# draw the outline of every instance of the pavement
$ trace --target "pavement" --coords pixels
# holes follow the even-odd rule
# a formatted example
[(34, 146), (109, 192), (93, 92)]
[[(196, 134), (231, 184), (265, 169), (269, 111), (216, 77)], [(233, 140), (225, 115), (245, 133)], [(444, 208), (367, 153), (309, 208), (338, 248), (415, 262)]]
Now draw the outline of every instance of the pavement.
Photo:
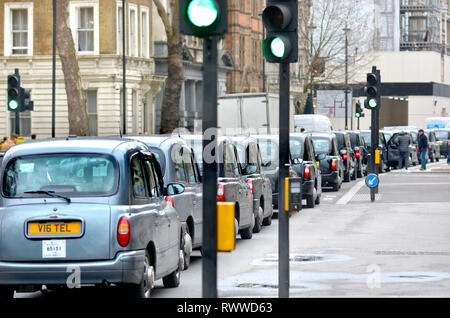
[[(322, 196), (321, 204), (312, 209), (305, 208), (290, 218), (290, 297), (450, 297), (450, 185), (450, 172), (446, 163), (442, 162), (428, 164), (427, 171), (421, 172), (417, 166), (406, 170), (397, 170), (380, 175), (380, 188), (375, 202), (370, 201), (369, 191), (362, 179), (344, 184), (340, 192), (325, 191)], [(250, 240), (237, 239), (235, 252), (218, 254), (218, 291), (220, 297), (278, 297), (278, 223), (275, 218), (271, 226), (265, 227)], [(195, 250), (190, 268), (182, 273), (181, 284), (178, 288), (164, 289), (161, 281), (157, 282), (151, 297), (162, 298), (182, 298), (201, 297), (202, 266), (200, 253)], [(110, 291), (88, 288), (70, 292), (70, 296), (91, 297), (108, 296)], [(16, 294), (17, 297), (57, 297), (61, 294), (51, 292), (44, 296), (38, 292), (30, 294)]]

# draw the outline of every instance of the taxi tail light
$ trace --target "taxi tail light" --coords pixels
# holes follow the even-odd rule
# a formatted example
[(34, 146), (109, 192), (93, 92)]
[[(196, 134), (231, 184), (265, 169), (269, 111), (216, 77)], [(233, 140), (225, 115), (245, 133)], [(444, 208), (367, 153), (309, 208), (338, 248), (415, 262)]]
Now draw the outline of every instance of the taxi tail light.
[(252, 194), (253, 192), (253, 181), (251, 180), (247, 180), (247, 183), (250, 187)]
[(348, 159), (348, 154), (346, 151), (343, 155), (343, 159), (346, 160)]
[(432, 148), (431, 145), (428, 145), (428, 150), (430, 150), (431, 152)]
[(331, 163), (331, 169), (334, 171), (336, 171), (337, 165), (337, 163), (335, 159), (333, 159)]
[(360, 150), (356, 150), (356, 158), (360, 158)]
[(310, 167), (307, 165), (305, 165), (304, 170), (304, 177), (305, 179), (309, 179), (311, 175), (310, 172)]
[(120, 246), (125, 247), (127, 246), (130, 240), (130, 224), (129, 220), (126, 216), (122, 216), (119, 221), (118, 223), (117, 230), (117, 239)]
[(223, 185), (224, 184), (218, 184), (217, 189), (217, 201), (220, 202), (224, 202), (225, 200), (225, 189)]
[(174, 203), (173, 197), (169, 196), (168, 195), (165, 199), (166, 202), (170, 203), (173, 208), (174, 208), (175, 204)]

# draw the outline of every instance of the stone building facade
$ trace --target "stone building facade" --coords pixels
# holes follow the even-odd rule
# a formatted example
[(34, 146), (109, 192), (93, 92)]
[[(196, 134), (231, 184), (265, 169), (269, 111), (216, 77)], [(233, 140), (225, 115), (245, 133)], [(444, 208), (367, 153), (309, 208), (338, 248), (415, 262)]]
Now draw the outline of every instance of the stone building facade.
[[(6, 103), (7, 75), (13, 73), (17, 67), (20, 72), (22, 86), (31, 90), (31, 98), (34, 102), (34, 111), (21, 113), (21, 135), (26, 137), (35, 132), (39, 138), (51, 137), (52, 81), (52, 34), (53, 30), (52, 17), (52, 0), (0, 0), (0, 16), (4, 18), (0, 26), (0, 103), (5, 106), (0, 112), (0, 135), (9, 135), (14, 127), (14, 114), (7, 110)], [(87, 106), (92, 135), (118, 135), (123, 124), (122, 85), (122, 0), (74, 0), (69, 2), (69, 22), (78, 56), (83, 88), (86, 92)], [(127, 41), (126, 46), (127, 76), (127, 134), (137, 134), (154, 131), (154, 99), (164, 78), (154, 75), (154, 67), (152, 35), (152, 0), (128, 0), (126, 8), (126, 23)], [(64, 78), (57, 55), (56, 78), (56, 136), (66, 136), (69, 130), (67, 105)]]

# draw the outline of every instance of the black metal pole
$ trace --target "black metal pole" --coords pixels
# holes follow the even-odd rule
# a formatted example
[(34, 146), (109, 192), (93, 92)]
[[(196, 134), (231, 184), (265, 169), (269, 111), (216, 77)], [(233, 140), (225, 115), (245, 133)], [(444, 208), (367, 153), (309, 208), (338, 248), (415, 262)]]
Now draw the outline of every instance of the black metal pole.
[[(18, 108), (15, 112), (15, 133), (18, 135), (20, 135), (20, 109)], [(19, 70), (17, 67), (15, 70), (15, 75), (17, 75), (20, 79), (19, 74)], [(20, 84), (20, 80), (19, 78), (19, 82)]]
[(289, 279), (289, 214), (285, 209), (284, 199), (285, 191), (284, 186), (286, 177), (289, 177), (289, 130), (290, 78), (290, 63), (280, 63), (280, 75), (279, 110), (279, 176), (278, 183), (279, 187), (278, 208), (278, 220), (279, 226), (278, 239), (279, 261), (279, 298), (289, 298), (289, 288), (290, 284)]
[[(203, 142), (203, 229), (203, 237), (204, 237), (202, 249), (202, 290), (203, 298), (217, 298), (217, 194), (217, 133), (209, 139), (205, 139), (211, 135), (211, 129), (217, 129), (217, 62), (218, 60), (217, 37), (209, 37), (204, 39), (203, 44), (203, 118), (202, 122)], [(205, 154), (205, 146), (213, 144), (215, 153), (211, 154)], [(214, 156), (215, 160), (206, 160), (205, 155)]]
[(56, 38), (57, 16), (57, 12), (56, 14), (57, 6), (57, 1), (53, 0), (53, 42), (52, 63), (52, 126), (51, 130), (52, 138), (55, 138), (55, 129), (56, 123), (55, 125), (56, 109), (55, 101), (56, 81)]
[(127, 16), (125, 15), (126, 9), (126, 1), (122, 0), (122, 34), (123, 66), (123, 90), (122, 88), (123, 94), (123, 134), (126, 134), (127, 126), (127, 106), (126, 99), (127, 101), (126, 86), (126, 38), (125, 33), (126, 21), (125, 17)]
[(345, 130), (348, 130), (348, 38), (347, 31), (345, 28)]

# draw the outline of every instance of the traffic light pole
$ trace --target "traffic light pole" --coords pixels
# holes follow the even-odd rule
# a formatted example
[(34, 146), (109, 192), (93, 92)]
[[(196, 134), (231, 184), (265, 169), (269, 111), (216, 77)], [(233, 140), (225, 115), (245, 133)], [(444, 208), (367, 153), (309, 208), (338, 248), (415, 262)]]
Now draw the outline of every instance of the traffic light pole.
[[(18, 108), (15, 112), (15, 133), (18, 135), (20, 135), (20, 112)], [(15, 71), (15, 75), (19, 76), (19, 69), (16, 68)]]
[(290, 276), (289, 271), (289, 216), (285, 208), (284, 200), (285, 196), (285, 189), (283, 185), (285, 184), (285, 178), (289, 177), (289, 118), (290, 86), (290, 63), (281, 63), (279, 73), (280, 78), (279, 97), (279, 170), (278, 189), (279, 187), (278, 206), (279, 211), (278, 216), (279, 229), (278, 234), (279, 266), (279, 298), (289, 298)]
[[(203, 298), (217, 298), (217, 193), (217, 135), (211, 137), (212, 140), (206, 140), (206, 134), (210, 135), (207, 129), (217, 129), (217, 71), (218, 51), (217, 46), (218, 40), (216, 36), (204, 38), (203, 45), (203, 117), (202, 121), (203, 143), (203, 230), (203, 237), (204, 237), (202, 249), (202, 288)], [(205, 161), (205, 146), (213, 144), (214, 154), (215, 159), (210, 162)]]

